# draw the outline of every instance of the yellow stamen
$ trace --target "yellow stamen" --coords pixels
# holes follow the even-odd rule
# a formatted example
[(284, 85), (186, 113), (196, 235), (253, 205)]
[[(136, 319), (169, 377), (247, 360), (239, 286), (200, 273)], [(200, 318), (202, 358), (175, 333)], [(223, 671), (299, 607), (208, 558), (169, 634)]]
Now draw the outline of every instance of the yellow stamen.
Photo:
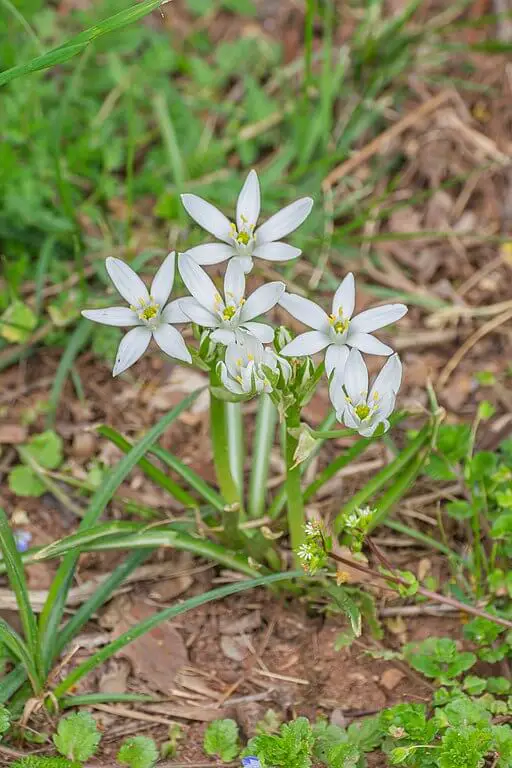
[(335, 332), (341, 334), (345, 332), (348, 328), (349, 324), (349, 320), (344, 318), (340, 310), (338, 315), (331, 314), (329, 317), (329, 323), (333, 328)]
[(140, 319), (148, 321), (154, 318), (158, 313), (158, 307), (155, 305), (149, 305), (142, 310), (139, 315)]
[(227, 305), (229, 306), (226, 306), (222, 313), (223, 319), (226, 320), (231, 320), (234, 316), (236, 313), (237, 309), (236, 307), (232, 305)]
[(250, 237), (249, 233), (243, 231), (239, 233), (238, 234), (236, 238), (237, 242), (246, 246), (249, 242), (250, 241)]

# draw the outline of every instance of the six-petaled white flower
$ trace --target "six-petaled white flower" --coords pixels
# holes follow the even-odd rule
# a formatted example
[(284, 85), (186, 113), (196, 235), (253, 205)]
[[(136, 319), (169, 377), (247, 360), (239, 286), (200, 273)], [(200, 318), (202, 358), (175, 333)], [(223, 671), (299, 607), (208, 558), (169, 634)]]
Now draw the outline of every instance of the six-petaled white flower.
[(390, 304), (366, 310), (352, 318), (355, 302), (355, 287), (353, 274), (349, 273), (340, 284), (333, 298), (332, 312), (329, 316), (321, 307), (312, 301), (298, 295), (285, 293), (279, 302), (292, 316), (314, 329), (299, 335), (282, 349), (281, 353), (286, 356), (297, 357), (310, 355), (326, 349), (325, 364), (328, 377), (334, 369), (342, 373), (346, 365), (350, 346), (363, 352), (387, 356), (394, 352), (391, 348), (372, 336), (371, 332), (395, 322), (406, 314), (408, 308), (402, 304)]
[(402, 368), (400, 360), (397, 354), (392, 355), (382, 368), (369, 392), (368, 391), (369, 383), (367, 367), (358, 349), (352, 349), (349, 354), (343, 375), (336, 371), (330, 383), (329, 394), (339, 422), (343, 422), (347, 427), (358, 431), (360, 435), (367, 437), (372, 436), (379, 424), (383, 424), (384, 430), (389, 429), (390, 424), (388, 418), (393, 411), (402, 376)]
[(260, 187), (256, 171), (251, 170), (238, 197), (236, 209), (236, 224), (232, 222), (214, 206), (195, 194), (182, 194), (182, 203), (191, 217), (207, 231), (223, 242), (209, 243), (190, 248), (188, 252), (198, 264), (205, 265), (220, 263), (234, 256), (238, 258), (245, 272), (252, 270), (252, 256), (272, 261), (281, 262), (296, 258), (302, 253), (300, 249), (279, 241), (300, 226), (310, 213), (314, 201), (308, 197), (299, 199), (276, 213), (262, 225), (256, 228), (260, 212)]
[(175, 272), (175, 253), (171, 252), (165, 259), (155, 276), (149, 293), (142, 281), (129, 265), (119, 259), (110, 257), (106, 259), (106, 268), (110, 278), (119, 293), (128, 303), (130, 307), (115, 307), (82, 311), (83, 316), (93, 321), (107, 325), (125, 327), (136, 326), (123, 337), (119, 346), (113, 371), (114, 376), (123, 372), (131, 366), (143, 355), (153, 337), (160, 348), (168, 355), (188, 363), (193, 361), (182, 337), (172, 324), (187, 322), (189, 318), (182, 313), (180, 300), (175, 300), (166, 305), (172, 289)]
[(230, 260), (226, 270), (224, 280), (224, 299), (220, 294), (212, 280), (187, 252), (179, 256), (179, 271), (186, 286), (192, 295), (181, 300), (181, 311), (192, 321), (205, 328), (214, 329), (211, 335), (213, 341), (226, 345), (241, 339), (244, 331), (256, 337), (263, 343), (272, 342), (275, 330), (269, 325), (252, 320), (268, 311), (276, 305), (285, 290), (285, 284), (279, 281), (268, 283), (259, 287), (246, 299), (245, 294), (245, 274), (237, 260)]
[(218, 372), (225, 388), (237, 395), (246, 394), (258, 394), (262, 392), (270, 393), (273, 387), (264, 368), (269, 369), (276, 374), (281, 373), (286, 382), (291, 374), (291, 367), (287, 360), (278, 357), (274, 351), (265, 348), (257, 338), (248, 334), (244, 334), (239, 342), (229, 344), (226, 349), (225, 360), (218, 363)]

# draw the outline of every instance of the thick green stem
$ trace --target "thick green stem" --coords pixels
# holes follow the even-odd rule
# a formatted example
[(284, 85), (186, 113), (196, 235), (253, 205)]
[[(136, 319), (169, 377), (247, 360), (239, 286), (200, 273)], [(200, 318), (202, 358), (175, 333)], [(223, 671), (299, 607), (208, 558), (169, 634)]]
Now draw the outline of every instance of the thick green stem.
[(251, 518), (259, 518), (264, 515), (267, 489), (267, 483), (271, 449), (274, 440), (277, 416), (277, 411), (268, 394), (261, 394), (259, 404), (252, 453), (252, 466), (249, 491), (249, 514)]
[[(296, 438), (290, 434), (290, 430), (300, 426), (300, 411), (296, 406), (288, 410), (285, 423), (286, 429), (285, 442), (286, 464), (286, 478), (285, 485), (287, 500), (287, 508), (288, 528), (292, 548), (295, 554), (297, 549), (305, 540), (305, 534), (304, 530), (305, 518), (304, 504), (301, 485), (301, 465), (294, 466), (295, 462), (294, 457), (298, 442)], [(295, 558), (299, 563), (296, 553)]]
[(229, 463), (231, 475), (237, 487), (239, 499), (243, 499), (244, 493), (244, 460), (245, 452), (242, 409), (241, 403), (234, 403), (228, 402), (224, 404), (227, 432), (227, 436)]
[(240, 495), (238, 487), (233, 477), (231, 469), (225, 403), (217, 398), (212, 394), (210, 394), (210, 415), (211, 437), (215, 470), (219, 487), (226, 504), (231, 505), (240, 502)]

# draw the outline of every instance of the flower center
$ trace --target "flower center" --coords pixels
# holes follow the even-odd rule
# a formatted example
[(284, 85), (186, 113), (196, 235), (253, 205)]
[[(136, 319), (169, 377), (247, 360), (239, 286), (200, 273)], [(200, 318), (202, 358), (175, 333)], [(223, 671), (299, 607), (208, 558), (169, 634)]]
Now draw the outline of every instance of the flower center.
[(225, 308), (222, 312), (222, 316), (224, 320), (228, 321), (232, 319), (235, 315), (237, 311), (237, 307), (233, 305), (229, 305), (225, 307)]
[(136, 313), (139, 319), (149, 326), (154, 326), (156, 318), (158, 318), (160, 311), (160, 305), (155, 302), (150, 295), (150, 301), (148, 302), (140, 298), (138, 305), (131, 305), (130, 309)]
[(359, 419), (363, 420), (367, 418), (370, 413), (371, 409), (370, 408), (367, 404), (360, 404), (354, 408), (355, 412)]
[(241, 244), (245, 246), (247, 246), (250, 241), (251, 237), (249, 233), (245, 231), (244, 231), (237, 233), (236, 241)]
[(341, 308), (340, 308), (337, 315), (333, 314), (329, 315), (329, 323), (333, 329), (336, 334), (343, 334), (347, 331), (350, 322), (349, 319), (344, 317)]
[(255, 225), (249, 223), (245, 217), (242, 217), (242, 224), (239, 230), (233, 222), (231, 225), (231, 236), (233, 239), (236, 248), (240, 255), (250, 255), (254, 247), (254, 233)]

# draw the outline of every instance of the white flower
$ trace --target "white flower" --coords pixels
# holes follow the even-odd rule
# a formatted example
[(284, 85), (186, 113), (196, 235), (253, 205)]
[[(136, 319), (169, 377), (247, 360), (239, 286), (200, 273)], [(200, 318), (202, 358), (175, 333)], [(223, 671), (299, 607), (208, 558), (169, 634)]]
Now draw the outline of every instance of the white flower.
[(189, 363), (193, 361), (182, 337), (172, 324), (188, 322), (188, 317), (182, 313), (179, 299), (165, 305), (172, 290), (175, 271), (175, 253), (171, 252), (165, 259), (155, 276), (149, 294), (145, 285), (129, 265), (121, 260), (110, 257), (106, 259), (106, 268), (110, 278), (121, 296), (129, 303), (129, 307), (113, 307), (102, 309), (81, 311), (83, 316), (93, 321), (107, 325), (125, 327), (136, 326), (123, 337), (119, 346), (113, 371), (114, 377), (123, 372), (131, 366), (144, 354), (153, 336), (158, 345), (167, 355)]
[(332, 313), (328, 316), (322, 308), (312, 301), (295, 294), (284, 293), (279, 302), (292, 316), (314, 329), (298, 336), (281, 350), (282, 355), (296, 357), (313, 354), (326, 349), (325, 364), (328, 377), (334, 369), (342, 373), (347, 361), (350, 346), (364, 352), (379, 355), (390, 355), (394, 350), (369, 334), (374, 331), (397, 321), (407, 313), (407, 307), (402, 304), (390, 304), (363, 311), (352, 319), (355, 302), (355, 287), (353, 274), (349, 273), (340, 284), (333, 298)]
[(357, 430), (361, 436), (371, 437), (381, 422), (386, 432), (390, 425), (388, 419), (394, 408), (397, 393), (401, 384), (402, 368), (401, 363), (397, 354), (392, 355), (386, 362), (368, 393), (368, 371), (360, 352), (356, 349), (351, 349), (343, 374), (336, 371), (330, 383), (329, 392), (331, 401), (336, 411), (338, 421), (343, 422), (349, 428)]
[(257, 322), (252, 322), (254, 318), (263, 314), (275, 306), (285, 290), (285, 284), (278, 281), (259, 286), (246, 300), (245, 295), (245, 275), (241, 266), (235, 259), (229, 262), (224, 278), (224, 299), (220, 294), (211, 279), (188, 253), (180, 254), (178, 263), (181, 276), (192, 296), (180, 300), (183, 313), (190, 320), (205, 328), (215, 329), (211, 335), (212, 340), (226, 345), (236, 341), (244, 331), (256, 337), (263, 343), (272, 342), (275, 330), (269, 325)]
[(236, 394), (258, 394), (262, 392), (271, 393), (272, 385), (264, 369), (265, 366), (277, 374), (281, 372), (286, 381), (291, 374), (291, 368), (288, 362), (280, 358), (272, 351), (264, 348), (260, 341), (255, 337), (248, 334), (243, 334), (243, 338), (239, 341), (229, 344), (226, 349), (225, 362), (218, 362), (218, 371), (223, 385), (230, 391)]
[(184, 207), (193, 219), (222, 242), (210, 243), (191, 248), (188, 252), (198, 264), (207, 265), (219, 263), (234, 256), (238, 257), (245, 272), (249, 272), (253, 266), (252, 256), (279, 262), (297, 258), (302, 250), (278, 241), (298, 228), (310, 213), (313, 203), (311, 198), (301, 198), (281, 210), (256, 229), (256, 225), (260, 214), (260, 187), (256, 171), (251, 170), (246, 179), (238, 198), (236, 210), (236, 224), (232, 222), (214, 206), (195, 194), (185, 194), (181, 196)]

